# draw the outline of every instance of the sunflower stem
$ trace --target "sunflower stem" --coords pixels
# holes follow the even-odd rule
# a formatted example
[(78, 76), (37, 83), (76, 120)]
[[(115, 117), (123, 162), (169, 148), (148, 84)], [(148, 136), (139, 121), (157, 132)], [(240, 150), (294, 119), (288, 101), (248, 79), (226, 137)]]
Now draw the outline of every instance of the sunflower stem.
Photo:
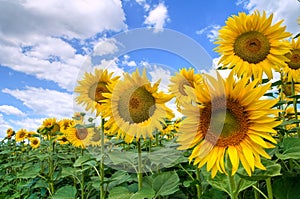
[[(84, 169), (82, 165), (81, 166), (81, 184), (80, 182), (81, 186), (81, 199), (84, 199), (85, 198), (84, 183), (84, 170), (83, 172)], [(81, 156), (83, 156), (84, 152), (83, 153), (83, 148), (81, 148)]]
[(140, 141), (138, 138), (137, 142), (138, 158), (138, 171), (137, 175), (138, 179), (138, 190), (140, 191), (142, 188), (142, 176), (143, 178), (142, 173), (142, 162), (141, 147)]
[(228, 157), (227, 161), (228, 173), (228, 179), (230, 187), (230, 195), (231, 199), (238, 199), (238, 193), (236, 191), (236, 186), (235, 182), (234, 175), (232, 175), (232, 166), (230, 161)]
[(268, 199), (273, 199), (273, 194), (272, 189), (271, 178), (267, 178), (266, 180), (267, 190), (268, 195)]
[(100, 177), (101, 175), (100, 184), (100, 199), (104, 199), (105, 198), (104, 183), (104, 174), (105, 176), (104, 169), (104, 122), (105, 122), (104, 118), (102, 118), (101, 123), (101, 156), (102, 154), (100, 165)]
[[(293, 78), (292, 81), (292, 89), (293, 103), (295, 115), (295, 119), (298, 120), (297, 104), (297, 98), (295, 96), (295, 84)], [(300, 138), (300, 132), (298, 128), (297, 130), (298, 138)], [(297, 120), (296, 126), (299, 127), (299, 124)]]
[(202, 188), (201, 181), (200, 170), (197, 166), (196, 170), (196, 174), (197, 182), (196, 186), (197, 190), (197, 198), (200, 199), (202, 194)]

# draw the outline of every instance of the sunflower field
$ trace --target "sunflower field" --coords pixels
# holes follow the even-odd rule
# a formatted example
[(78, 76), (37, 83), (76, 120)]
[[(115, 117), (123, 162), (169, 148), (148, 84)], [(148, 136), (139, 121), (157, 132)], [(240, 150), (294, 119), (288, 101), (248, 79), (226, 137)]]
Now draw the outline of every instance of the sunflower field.
[[(76, 111), (72, 118), (59, 119), (53, 118), (45, 119), (36, 131), (29, 131), (25, 129), (7, 129), (7, 135), (0, 143), (0, 198), (17, 198), (32, 199), (39, 198), (72, 199), (76, 198), (85, 199), (134, 199), (151, 198), (164, 199), (213, 198), (287, 199), (300, 198), (300, 129), (299, 125), (300, 71), (300, 43), (299, 34), (294, 35), (286, 31), (281, 21), (274, 24), (272, 14), (267, 16), (265, 12), (256, 11), (251, 14), (241, 13), (229, 17), (225, 26), (220, 29), (215, 50), (220, 54), (219, 69), (213, 74), (201, 73), (191, 68), (182, 68), (170, 79), (169, 92), (165, 93), (160, 90), (160, 81), (151, 83), (147, 76), (147, 69), (137, 70), (131, 73), (124, 73), (122, 77), (114, 75), (112, 70), (95, 68), (93, 72), (85, 72), (82, 79), (78, 81), (74, 91), (77, 95), (76, 103), (83, 106), (88, 113), (95, 113), (95, 117), (87, 117), (86, 113)], [(176, 118), (172, 110), (167, 105), (171, 100), (175, 101), (177, 109), (184, 117)], [(230, 72), (226, 79), (221, 75), (225, 70)]]

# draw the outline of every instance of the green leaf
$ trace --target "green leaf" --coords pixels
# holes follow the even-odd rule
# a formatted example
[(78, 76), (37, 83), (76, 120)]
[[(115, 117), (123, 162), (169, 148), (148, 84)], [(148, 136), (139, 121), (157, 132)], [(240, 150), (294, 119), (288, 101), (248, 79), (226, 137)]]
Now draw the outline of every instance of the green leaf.
[(295, 177), (285, 177), (277, 178), (272, 185), (273, 189), (274, 197), (275, 195), (276, 199), (298, 199), (299, 197), (300, 178), (300, 175), (299, 175)]
[(76, 176), (76, 174), (77, 170), (75, 168), (69, 167), (62, 167), (62, 171), (61, 172), (60, 177), (63, 178), (70, 176)]
[(268, 178), (277, 176), (281, 175), (280, 170), (281, 170), (281, 166), (273, 161), (269, 160), (262, 159), (262, 163), (266, 168), (266, 170), (257, 169), (256, 168), (252, 174), (252, 176), (248, 176), (246, 172), (244, 170), (241, 172), (236, 173), (242, 178), (247, 180), (254, 181), (264, 180)]
[(131, 177), (127, 172), (123, 171), (118, 171), (116, 172), (112, 175), (110, 179), (111, 181), (108, 185), (108, 190), (110, 190), (114, 187), (119, 185), (125, 182), (131, 181), (132, 179)]
[(276, 155), (279, 159), (283, 160), (290, 159), (300, 159), (300, 142), (298, 138), (284, 138), (282, 144), (283, 151), (280, 153), (276, 153)]
[(153, 189), (149, 188), (144, 188), (142, 189), (130, 197), (130, 199), (145, 199), (143, 198), (149, 199), (154, 197), (155, 195), (155, 191)]
[[(201, 168), (201, 172), (209, 184), (215, 188), (216, 188), (225, 192), (229, 195), (231, 195), (229, 178), (228, 177), (227, 175), (218, 173), (214, 178), (211, 178), (211, 173), (206, 171), (207, 170), (203, 168), (202, 170)], [(238, 194), (239, 193), (244, 190), (253, 185), (257, 182), (253, 181), (251, 181), (244, 179), (240, 178), (237, 174), (236, 176), (235, 174), (234, 179), (236, 187), (235, 190)]]
[(69, 185), (65, 185), (67, 186), (62, 187), (56, 191), (54, 195), (53, 194), (53, 199), (74, 199), (76, 195), (76, 191), (77, 192), (75, 187)]
[(34, 178), (38, 175), (40, 171), (40, 167), (38, 166), (33, 166), (32, 164), (32, 166), (23, 170), (22, 173), (21, 173), (16, 177), (21, 178)]
[(130, 199), (130, 198), (133, 194), (134, 193), (130, 193), (128, 189), (124, 187), (114, 187), (109, 193), (108, 199)]
[(84, 163), (91, 160), (95, 159), (93, 156), (85, 154), (85, 155), (79, 157), (75, 162), (73, 166), (75, 167), (79, 167), (80, 166)]
[(165, 172), (157, 174), (153, 180), (153, 188), (156, 192), (156, 197), (159, 196), (164, 196), (172, 194), (179, 190), (178, 185), (179, 187), (179, 178), (176, 172), (174, 171), (170, 171), (172, 172)]

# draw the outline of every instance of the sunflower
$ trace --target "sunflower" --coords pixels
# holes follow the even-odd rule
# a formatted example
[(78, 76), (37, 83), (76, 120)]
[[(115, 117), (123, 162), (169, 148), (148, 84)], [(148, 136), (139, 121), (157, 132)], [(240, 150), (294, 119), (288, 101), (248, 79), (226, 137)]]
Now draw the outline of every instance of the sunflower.
[(70, 143), (69, 142), (66, 135), (59, 135), (56, 137), (56, 141), (61, 145), (65, 145)]
[(180, 107), (182, 103), (186, 102), (190, 99), (187, 95), (185, 91), (185, 86), (192, 87), (194, 88), (194, 84), (195, 84), (199, 83), (202, 79), (201, 75), (199, 74), (194, 74), (194, 69), (191, 68), (187, 70), (188, 69), (184, 68), (182, 69), (172, 77), (170, 81), (172, 82), (169, 86), (169, 91), (173, 94), (174, 94), (176, 98), (176, 102), (178, 110), (180, 110)]
[[(294, 100), (291, 98), (285, 98), (288, 96), (292, 96), (292, 83), (287, 81), (287, 78), (285, 78), (282, 80), (283, 84), (282, 87), (284, 96), (283, 96), (285, 100)], [(294, 89), (295, 95), (299, 94), (300, 92), (300, 84), (294, 84)]]
[(40, 139), (35, 137), (33, 137), (29, 139), (30, 143), (30, 146), (34, 149), (38, 148), (40, 145)]
[[(195, 94), (195, 103), (187, 104), (183, 107), (183, 113), (186, 117), (182, 122), (180, 128), (177, 141), (181, 145), (178, 149), (183, 150), (193, 148), (189, 161), (194, 160), (194, 165), (198, 165), (199, 168), (206, 164), (208, 171), (212, 170), (211, 174), (213, 178), (218, 172), (227, 174), (229, 168), (234, 176), (239, 166), (240, 161), (250, 177), (255, 167), (263, 170), (267, 169), (261, 163), (260, 155), (265, 158), (271, 158), (262, 148), (271, 148), (275, 147), (269, 142), (276, 143), (272, 136), (267, 132), (277, 132), (272, 128), (280, 124), (273, 116), (279, 111), (270, 108), (276, 104), (278, 100), (260, 99), (270, 87), (270, 84), (262, 86), (257, 86), (259, 80), (257, 79), (250, 83), (248, 77), (244, 77), (238, 81), (235, 81), (232, 74), (224, 81), (219, 74), (217, 79), (205, 74), (205, 80), (203, 84), (197, 85), (195, 89), (186, 89), (189, 95)], [(229, 157), (232, 167), (225, 169), (225, 157)]]
[(58, 122), (58, 123), (60, 127), (60, 132), (64, 133), (66, 132), (68, 127), (73, 126), (75, 123), (75, 121), (71, 119), (63, 119)]
[(281, 67), (285, 67), (288, 60), (284, 55), (288, 53), (290, 49), (290, 45), (288, 41), (284, 41), (282, 40), (292, 35), (285, 31), (285, 27), (281, 26), (283, 20), (273, 25), (272, 25), (273, 14), (267, 18), (265, 12), (261, 15), (257, 10), (253, 14), (247, 15), (243, 12), (233, 16), (228, 19), (225, 26), (219, 30), (219, 36), (215, 43), (220, 45), (214, 49), (222, 55), (218, 64), (223, 64), (223, 67), (233, 68), (233, 72), (239, 76), (252, 76), (255, 78), (262, 78), (263, 71), (267, 75), (270, 80), (273, 77), (272, 68), (278, 71)]
[(27, 136), (28, 133), (26, 129), (19, 129), (21, 130), (17, 131), (16, 136), (16, 142), (24, 141)]
[(287, 62), (287, 66), (285, 67), (283, 72), (285, 73), (289, 82), (290, 82), (293, 80), (295, 82), (300, 82), (300, 39), (298, 38), (296, 42), (293, 38), (291, 45), (291, 52), (286, 54), (286, 56), (290, 61)]
[(162, 124), (165, 124), (164, 118), (173, 118), (173, 114), (171, 110), (164, 105), (168, 101), (173, 97), (162, 92), (158, 92), (159, 81), (152, 86), (146, 75), (146, 70), (144, 69), (141, 76), (138, 69), (131, 75), (127, 73), (124, 74), (124, 79), (113, 87), (109, 86), (110, 93), (106, 93), (103, 95), (109, 99), (103, 100), (106, 111), (103, 117), (109, 117), (109, 120), (105, 124), (105, 128), (109, 128), (110, 134), (117, 134), (117, 138), (122, 137), (128, 143), (132, 142), (135, 136), (137, 140), (141, 137), (145, 138), (148, 137), (153, 138), (152, 133), (156, 128), (159, 132), (162, 128)]
[(93, 130), (90, 128), (79, 127), (71, 126), (70, 128), (69, 126), (66, 132), (66, 136), (70, 143), (74, 146), (80, 148), (86, 148), (86, 147), (90, 141), (93, 134)]
[(7, 135), (7, 138), (10, 139), (11, 139), (12, 136), (15, 135), (15, 130), (14, 132), (12, 128), (7, 129), (7, 133), (6, 131)]
[(300, 15), (297, 20), (297, 21), (300, 26)]
[(48, 135), (55, 136), (57, 132), (61, 131), (60, 130), (60, 126), (57, 120), (55, 119), (57, 118), (48, 118), (44, 120), (43, 123), (42, 128), (44, 128), (48, 134)]
[(75, 88), (75, 92), (79, 93), (79, 97), (76, 97), (76, 102), (85, 106), (86, 106), (86, 110), (89, 111), (94, 112), (96, 109), (96, 115), (98, 116), (102, 111), (102, 104), (101, 100), (103, 100), (106, 98), (101, 94), (104, 93), (109, 92), (109, 91), (106, 85), (115, 83), (119, 78), (119, 76), (112, 78), (113, 73), (108, 73), (108, 71), (107, 70), (99, 69), (95, 69), (94, 74), (89, 73), (85, 72), (83, 80), (78, 81), (79, 85)]

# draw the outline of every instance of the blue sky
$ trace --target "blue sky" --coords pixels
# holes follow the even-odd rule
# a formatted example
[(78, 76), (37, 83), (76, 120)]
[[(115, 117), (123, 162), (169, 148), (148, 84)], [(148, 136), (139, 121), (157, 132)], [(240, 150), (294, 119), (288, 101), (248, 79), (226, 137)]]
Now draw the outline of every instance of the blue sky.
[[(147, 67), (151, 70), (148, 77), (154, 81), (162, 77), (162, 90), (167, 89), (168, 80), (180, 67), (213, 67), (203, 60), (211, 59), (212, 63), (216, 63), (219, 55), (212, 50), (216, 46), (212, 43), (217, 36), (218, 30), (224, 25), (228, 17), (239, 12), (251, 13), (256, 9), (265, 10), (267, 14), (274, 13), (274, 22), (283, 19), (288, 31), (295, 33), (300, 31), (296, 21), (299, 16), (300, 4), (297, 0), (212, 0), (208, 1), (190, 0), (186, 1), (180, 0), (102, 0), (98, 1), (70, 0), (48, 0), (44, 1), (36, 0), (0, 0), (0, 138), (5, 136), (7, 128), (11, 127), (16, 131), (22, 128), (34, 130), (39, 126), (44, 118), (51, 117), (63, 118), (72, 116), (74, 111), (81, 111), (82, 107), (75, 106), (73, 90), (81, 74), (86, 71), (91, 71), (93, 67), (107, 67), (117, 74), (121, 74), (125, 71), (132, 71), (137, 67)], [(149, 36), (141, 35), (139, 31), (148, 31)], [(162, 43), (155, 43), (157, 38)], [(120, 52), (126, 42), (124, 51)], [(150, 43), (144, 44), (143, 39)], [(134, 50), (135, 44), (139, 49)], [(156, 48), (149, 48), (152, 44)], [(204, 52), (208, 55), (200, 55)], [(135, 36), (130, 36), (131, 32)], [(193, 63), (200, 65), (194, 66)]]

